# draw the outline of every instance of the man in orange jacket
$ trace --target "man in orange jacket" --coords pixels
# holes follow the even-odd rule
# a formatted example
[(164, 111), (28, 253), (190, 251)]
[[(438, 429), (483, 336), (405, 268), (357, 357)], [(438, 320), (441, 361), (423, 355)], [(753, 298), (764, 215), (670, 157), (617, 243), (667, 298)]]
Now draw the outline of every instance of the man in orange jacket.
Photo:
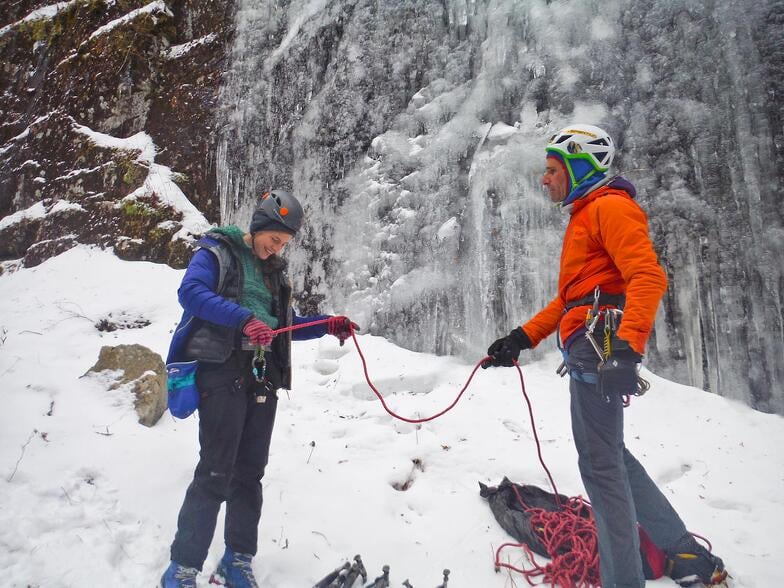
[[(696, 542), (664, 495), (625, 446), (623, 435), (623, 396), (638, 392), (638, 368), (667, 281), (648, 235), (647, 215), (634, 200), (636, 193), (634, 186), (622, 177), (607, 175), (615, 153), (614, 141), (605, 131), (592, 125), (576, 124), (563, 129), (552, 137), (546, 149), (546, 168), (542, 179), (551, 200), (571, 215), (563, 242), (557, 295), (541, 312), (489, 346), (486, 367), (515, 365), (521, 350), (532, 348), (556, 330), (570, 378), (571, 416), (580, 473), (594, 511), (598, 535), (602, 588), (643, 588), (645, 580), (639, 542), (638, 522), (668, 559), (668, 574), (684, 586), (719, 583), (727, 576), (722, 561)], [(593, 328), (595, 345), (584, 335)], [(604, 340), (605, 324), (612, 328)]]

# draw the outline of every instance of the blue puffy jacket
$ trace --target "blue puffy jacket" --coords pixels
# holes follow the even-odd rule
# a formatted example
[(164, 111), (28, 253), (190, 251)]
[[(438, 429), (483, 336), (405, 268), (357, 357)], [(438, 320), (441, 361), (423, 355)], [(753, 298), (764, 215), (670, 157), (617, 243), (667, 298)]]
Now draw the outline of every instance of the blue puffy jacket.
[[(206, 321), (226, 327), (240, 328), (252, 315), (250, 310), (217, 294), (220, 271), (218, 259), (208, 248), (201, 248), (196, 251), (189, 264), (178, 291), (178, 299), (184, 310), (181, 320), (172, 338), (167, 357), (167, 363), (183, 360), (179, 355), (198, 320)], [(292, 331), (293, 340), (307, 340), (321, 337), (327, 333), (326, 323)], [(331, 315), (299, 316), (293, 313), (292, 325), (301, 325), (327, 318)], [(204, 247), (219, 245), (219, 241), (205, 236), (198, 244)]]

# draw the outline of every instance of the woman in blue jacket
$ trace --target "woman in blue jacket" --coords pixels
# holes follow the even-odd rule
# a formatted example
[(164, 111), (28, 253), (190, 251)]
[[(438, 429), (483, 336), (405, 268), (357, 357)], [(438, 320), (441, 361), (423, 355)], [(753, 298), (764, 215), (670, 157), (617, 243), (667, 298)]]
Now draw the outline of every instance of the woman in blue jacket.
[[(160, 581), (163, 588), (195, 587), (195, 579), (207, 556), (221, 503), (226, 501), (225, 530), (226, 551), (210, 581), (236, 588), (257, 587), (250, 563), (257, 550), (257, 535), (262, 503), (261, 479), (267, 462), (277, 403), (276, 389), (291, 387), (291, 332), (273, 336), (273, 330), (330, 318), (328, 322), (292, 331), (294, 340), (312, 339), (331, 333), (343, 343), (356, 326), (345, 317), (324, 315), (298, 317), (291, 308), (291, 288), (285, 275), (286, 263), (278, 254), (300, 229), (304, 212), (292, 193), (276, 190), (264, 195), (253, 215), (248, 234), (234, 225), (211, 230), (204, 236), (185, 273), (178, 295), (185, 312), (171, 342), (167, 363), (198, 360), (199, 420), (200, 458), (179, 514), (177, 531), (171, 549), (171, 562)], [(263, 359), (254, 351), (258, 346), (264, 349)]]

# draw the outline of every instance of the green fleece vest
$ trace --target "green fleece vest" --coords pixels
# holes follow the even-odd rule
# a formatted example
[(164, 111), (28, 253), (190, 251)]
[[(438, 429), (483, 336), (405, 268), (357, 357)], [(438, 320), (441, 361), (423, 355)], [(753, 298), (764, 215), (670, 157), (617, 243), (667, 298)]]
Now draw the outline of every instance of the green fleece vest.
[(278, 319), (273, 313), (273, 296), (264, 282), (261, 261), (244, 241), (244, 232), (236, 226), (231, 225), (212, 229), (210, 233), (218, 233), (230, 241), (240, 263), (243, 279), (243, 287), (239, 304), (253, 312), (254, 316), (265, 323), (273, 329), (278, 327)]

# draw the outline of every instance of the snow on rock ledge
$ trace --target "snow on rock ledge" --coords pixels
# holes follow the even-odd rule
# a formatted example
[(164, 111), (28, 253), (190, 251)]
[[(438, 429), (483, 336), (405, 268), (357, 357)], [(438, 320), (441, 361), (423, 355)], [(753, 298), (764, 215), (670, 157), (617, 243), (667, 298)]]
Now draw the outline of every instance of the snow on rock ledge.
[(226, 68), (226, 53), (233, 27), (233, 3), (228, 1), (171, 3), (162, 0), (26, 1), (9, 3), (0, 20), (0, 50), (7, 59), (0, 71), (0, 87), (7, 89), (0, 97), (0, 186), (0, 266), (7, 270), (36, 264), (81, 242), (112, 249), (122, 259), (159, 261), (181, 268), (190, 256), (193, 238), (219, 219), (220, 205), (216, 196), (214, 155), (217, 128), (212, 121), (222, 74)]
[[(96, 244), (105, 247), (113, 247), (117, 255), (125, 259), (163, 262), (182, 267), (187, 261), (195, 235), (202, 233), (211, 226), (176, 184), (177, 176), (168, 167), (155, 163), (156, 149), (150, 136), (143, 131), (126, 138), (113, 137), (77, 123), (68, 115), (53, 113), (38, 120), (14, 139), (18, 147), (9, 152), (8, 164), (18, 170), (16, 178), (16, 211), (0, 220), (0, 260), (21, 259), (24, 266), (33, 266), (80, 243)], [(48, 153), (55, 156), (47, 159), (17, 161), (29, 153)], [(35, 184), (34, 200), (25, 198), (22, 187)], [(80, 167), (84, 161), (90, 161), (90, 167)]]

